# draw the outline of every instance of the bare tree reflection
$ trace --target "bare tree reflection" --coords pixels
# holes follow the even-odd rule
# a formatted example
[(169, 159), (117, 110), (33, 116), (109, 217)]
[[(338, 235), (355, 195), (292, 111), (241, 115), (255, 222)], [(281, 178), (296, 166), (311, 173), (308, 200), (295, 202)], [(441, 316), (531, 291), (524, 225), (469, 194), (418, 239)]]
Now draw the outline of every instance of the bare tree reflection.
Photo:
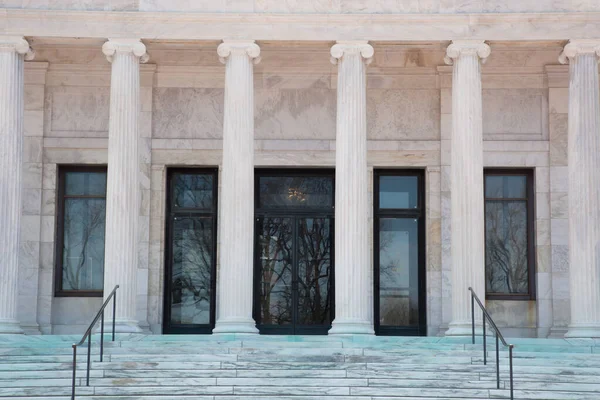
[(105, 218), (105, 199), (65, 199), (63, 250), (63, 290), (102, 290), (103, 286), (104, 244)]
[[(263, 217), (258, 227), (259, 240), (260, 296), (261, 323), (266, 324), (289, 324), (293, 322), (302, 325), (321, 325), (330, 323), (331, 313), (330, 278), (332, 271), (332, 255), (331, 218), (306, 216), (303, 211), (333, 210), (333, 180), (331, 176), (266, 176), (259, 178), (259, 207), (274, 210), (283, 210), (297, 215), (289, 218), (277, 217)], [(303, 214), (296, 214), (301, 209)]]
[(292, 305), (292, 220), (285, 218), (264, 217), (260, 229), (259, 245), (261, 269), (261, 295), (260, 299), (261, 319), (263, 324), (283, 324), (290, 323), (292, 319), (291, 313)]
[[(214, 208), (213, 201), (214, 185), (213, 174), (201, 174), (187, 173), (174, 175), (173, 184), (174, 210), (176, 214), (173, 221), (171, 290), (172, 301), (171, 308), (171, 319), (173, 323), (182, 324), (210, 324), (210, 312), (212, 273), (214, 256), (214, 233), (213, 229), (214, 221)], [(191, 209), (191, 212), (181, 212), (180, 208)], [(204, 214), (198, 215), (193, 213), (199, 211)]]
[(528, 293), (528, 260), (527, 237), (527, 216), (526, 203), (522, 201), (488, 201), (486, 205), (486, 275), (487, 291), (491, 293)]
[(211, 273), (213, 245), (212, 218), (191, 218), (180, 217), (175, 221), (173, 251), (173, 273), (172, 278), (173, 304), (181, 303), (187, 300), (187, 308), (195, 307), (200, 313), (209, 311), (211, 292)]
[(174, 198), (176, 207), (186, 208), (213, 209), (213, 176), (205, 174), (178, 174), (175, 179)]
[(299, 262), (299, 302), (300, 324), (325, 324), (329, 322), (331, 306), (329, 292), (330, 286), (331, 252), (330, 220), (326, 218), (306, 218), (299, 220), (299, 234), (298, 238), (299, 244), (298, 254)]

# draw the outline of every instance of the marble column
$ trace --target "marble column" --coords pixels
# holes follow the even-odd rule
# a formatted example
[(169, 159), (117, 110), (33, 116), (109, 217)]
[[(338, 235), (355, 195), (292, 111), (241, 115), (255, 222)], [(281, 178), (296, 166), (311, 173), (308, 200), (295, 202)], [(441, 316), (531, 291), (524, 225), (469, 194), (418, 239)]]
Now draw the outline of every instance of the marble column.
[(452, 276), (452, 319), (445, 335), (471, 335), (471, 307), (469, 287), (473, 288), (481, 300), (485, 302), (485, 268), (483, 166), (482, 109), (481, 65), (490, 54), (490, 47), (482, 41), (476, 40), (455, 41), (448, 47), (445, 61), (453, 66), (452, 95), (451, 171), (451, 227), (452, 237), (451, 242)]
[(598, 73), (598, 62), (600, 54), (600, 40), (571, 40), (565, 47), (559, 59), (561, 63), (569, 63), (569, 76), (568, 154), (569, 188), (569, 256), (571, 320), (566, 337), (579, 338), (600, 337), (600, 93)]
[(138, 142), (139, 137), (140, 93), (140, 62), (146, 62), (148, 58), (145, 45), (139, 39), (117, 39), (107, 41), (101, 49), (112, 64), (111, 75), (107, 186), (106, 201), (106, 226), (105, 247), (104, 292), (105, 298), (117, 284), (121, 287), (117, 290), (116, 328), (118, 332), (141, 332), (136, 315), (137, 293), (138, 238), (140, 199)]
[(15, 36), (0, 36), (0, 333), (23, 333), (17, 318), (18, 278), (22, 198), (23, 123), (24, 119), (24, 61), (33, 59), (33, 54), (28, 43), (23, 37)]
[(365, 41), (338, 41), (331, 49), (332, 62), (338, 65), (337, 98), (335, 227), (335, 318), (328, 334), (374, 334), (373, 323), (369, 319), (369, 308), (371, 304), (369, 298), (371, 259), (370, 255), (369, 228), (368, 176), (367, 163), (366, 86), (366, 69), (374, 53), (373, 47)]
[(253, 66), (260, 61), (260, 48), (254, 41), (228, 40), (219, 45), (217, 51), (221, 61), (226, 65), (225, 82), (223, 146), (223, 156), (221, 178), (219, 262), (220, 268), (218, 279), (218, 312), (216, 325), (212, 333), (258, 333), (252, 316), (253, 292), (254, 196), (254, 99)]

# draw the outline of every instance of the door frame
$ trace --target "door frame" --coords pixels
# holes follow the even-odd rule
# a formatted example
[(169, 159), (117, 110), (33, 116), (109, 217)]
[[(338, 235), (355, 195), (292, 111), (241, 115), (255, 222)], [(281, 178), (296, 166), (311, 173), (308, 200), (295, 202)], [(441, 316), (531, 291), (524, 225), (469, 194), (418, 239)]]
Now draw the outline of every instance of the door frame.
[[(425, 336), (427, 332), (426, 273), (426, 237), (425, 232), (426, 226), (425, 177), (425, 170), (421, 169), (374, 169), (373, 176), (373, 276), (374, 329), (377, 336)], [(379, 224), (380, 218), (395, 218), (418, 218), (418, 224), (418, 279), (419, 325), (415, 327), (381, 326), (380, 321), (380, 286), (379, 245)], [(379, 180), (380, 176), (416, 176), (418, 180), (417, 191), (417, 210), (402, 209), (379, 211)]]
[[(256, 168), (254, 175), (254, 237), (253, 300), (253, 316), (260, 334), (293, 335), (326, 335), (335, 317), (335, 170), (331, 168), (286, 168), (280, 169)], [(331, 307), (329, 324), (324, 326), (298, 325), (292, 322), (289, 326), (262, 325), (260, 321), (260, 268), (258, 232), (257, 228), (259, 219), (266, 216), (277, 218), (288, 218), (292, 220), (294, 255), (293, 253), (292, 277), (294, 297), (292, 304), (292, 321), (296, 320), (298, 311), (297, 300), (297, 291), (298, 279), (294, 275), (298, 268), (297, 263), (297, 222), (299, 218), (328, 218), (330, 222), (331, 248), (331, 269), (329, 281), (329, 294)], [(332, 177), (332, 188), (333, 204), (330, 211), (318, 211), (314, 209), (307, 210), (299, 208), (263, 209), (259, 208), (260, 189), (259, 185), (260, 177), (300, 177), (305, 176)]]
[[(198, 168), (191, 167), (183, 168), (178, 167), (174, 168), (167, 168), (166, 175), (165, 229), (164, 254), (164, 265), (163, 306), (163, 317), (162, 334), (211, 334), (215, 326), (216, 304), (216, 284), (217, 244), (218, 196), (218, 168), (196, 167)], [(213, 211), (210, 215), (214, 216), (212, 225), (213, 233), (213, 247), (210, 289), (211, 287), (210, 306), (210, 324), (171, 324), (170, 320), (171, 316), (171, 299), (170, 295), (172, 287), (171, 282), (172, 270), (172, 250), (173, 228), (173, 218), (177, 215), (196, 215), (201, 216), (209, 214), (204, 212), (192, 211), (194, 209), (182, 209), (183, 211), (174, 212), (172, 208), (173, 192), (174, 188), (172, 184), (174, 174), (186, 174), (213, 175)]]

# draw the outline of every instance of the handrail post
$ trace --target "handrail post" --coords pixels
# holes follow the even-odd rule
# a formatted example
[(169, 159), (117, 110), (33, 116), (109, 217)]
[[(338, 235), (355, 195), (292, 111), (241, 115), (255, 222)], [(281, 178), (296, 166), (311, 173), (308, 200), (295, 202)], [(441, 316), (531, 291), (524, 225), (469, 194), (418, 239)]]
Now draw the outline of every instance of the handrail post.
[(115, 329), (116, 311), (116, 296), (117, 294), (116, 289), (113, 294), (113, 312), (112, 331), (112, 340), (114, 343), (115, 339)]
[(509, 374), (510, 384), (510, 400), (514, 400), (513, 387), (513, 346), (509, 344), (509, 370), (510, 376)]
[(484, 365), (487, 365), (487, 358), (486, 339), (486, 320), (485, 313), (481, 313), (483, 314), (483, 341), (484, 359)]
[(496, 364), (497, 384), (497, 389), (500, 389), (500, 380), (499, 361), (499, 341), (498, 334), (496, 331)]
[(102, 310), (101, 319), (101, 332), (100, 351), (100, 362), (104, 361), (103, 360), (103, 346), (104, 328), (104, 310)]
[(74, 343), (72, 346), (73, 350), (73, 365), (72, 384), (72, 389), (71, 400), (75, 400), (75, 395), (76, 375), (76, 357), (77, 347)]
[(90, 367), (91, 361), (91, 336), (92, 335), (88, 336), (88, 343), (87, 362), (87, 371), (86, 382), (86, 386), (89, 386)]
[[(100, 317), (101, 322), (100, 357), (100, 362), (103, 362), (104, 338), (105, 310), (112, 298), (113, 302), (112, 340), (114, 343), (116, 328), (116, 292), (120, 285), (116, 285), (113, 290), (108, 296), (80, 341), (72, 345), (73, 351), (73, 364), (72, 387), (71, 399), (75, 400), (76, 395), (75, 388), (76, 384), (77, 354), (77, 347), (82, 346), (87, 338), (87, 347), (86, 386), (90, 386), (91, 354), (91, 341), (93, 337), (93, 329), (96, 325)], [(81, 380), (79, 385), (82, 385)]]
[(471, 295), (471, 304), (472, 324), (472, 344), (475, 344), (475, 305), (474, 294), (471, 290), (471, 288), (469, 288)]

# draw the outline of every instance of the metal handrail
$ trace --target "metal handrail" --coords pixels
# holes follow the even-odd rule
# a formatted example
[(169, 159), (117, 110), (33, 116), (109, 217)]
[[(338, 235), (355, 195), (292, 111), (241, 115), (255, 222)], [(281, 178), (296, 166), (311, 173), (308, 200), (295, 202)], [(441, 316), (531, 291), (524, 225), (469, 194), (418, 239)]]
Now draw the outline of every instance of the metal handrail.
[(86, 386), (89, 386), (91, 359), (91, 337), (92, 331), (96, 323), (101, 319), (100, 358), (101, 363), (103, 360), (103, 351), (104, 329), (104, 310), (112, 298), (113, 300), (113, 310), (112, 333), (112, 341), (115, 342), (115, 326), (116, 304), (116, 292), (120, 285), (116, 285), (105, 301), (81, 339), (78, 343), (72, 345), (73, 353), (72, 389), (71, 399), (75, 400), (76, 369), (77, 351), (77, 347), (83, 345), (86, 339), (88, 340), (87, 359), (87, 367)]
[(509, 349), (509, 368), (510, 390), (510, 399), (514, 400), (513, 387), (513, 351), (514, 345), (507, 343), (497, 326), (472, 288), (470, 286), (468, 289), (471, 293), (471, 305), (472, 327), (472, 344), (475, 344), (475, 301), (476, 301), (483, 314), (483, 341), (484, 365), (487, 365), (486, 325), (486, 318), (488, 321), (491, 328), (495, 331), (496, 341), (496, 364), (497, 388), (500, 389), (499, 351), (499, 339), (503, 345)]

